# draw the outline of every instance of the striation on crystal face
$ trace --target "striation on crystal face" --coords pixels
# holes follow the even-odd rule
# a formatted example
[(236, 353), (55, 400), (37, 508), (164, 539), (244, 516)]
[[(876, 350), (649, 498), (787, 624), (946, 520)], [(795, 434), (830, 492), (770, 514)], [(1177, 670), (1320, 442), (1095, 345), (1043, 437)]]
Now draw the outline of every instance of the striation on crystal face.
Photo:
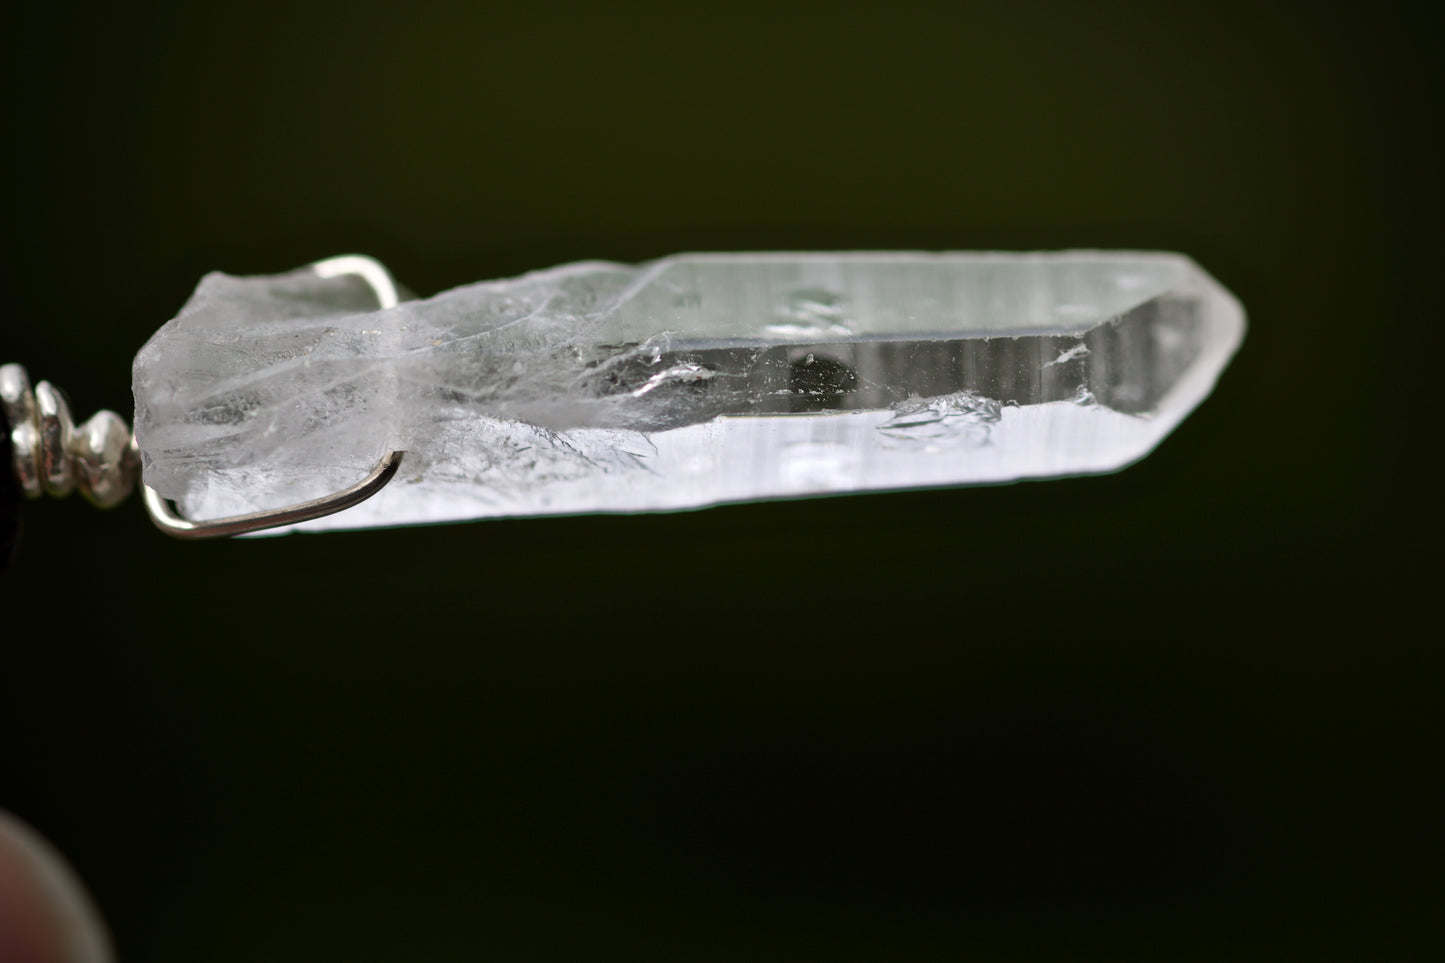
[(1007, 481), (1114, 471), (1146, 455), (1205, 397), (1244, 336), (1244, 315), (1237, 301), (1189, 259), (1172, 253), (1073, 252), (1032, 253), (683, 254), (636, 266), (590, 261), (467, 286), (379, 311), (370, 288), (356, 276), (323, 277), (309, 268), (269, 277), (206, 276), (183, 309), (140, 350), (134, 366), (135, 422), (147, 483), (203, 519), (308, 500), (356, 481), (388, 449), (408, 452), (396, 479), (371, 501), (300, 528), (359, 528), (504, 516), (670, 510), (757, 499)]

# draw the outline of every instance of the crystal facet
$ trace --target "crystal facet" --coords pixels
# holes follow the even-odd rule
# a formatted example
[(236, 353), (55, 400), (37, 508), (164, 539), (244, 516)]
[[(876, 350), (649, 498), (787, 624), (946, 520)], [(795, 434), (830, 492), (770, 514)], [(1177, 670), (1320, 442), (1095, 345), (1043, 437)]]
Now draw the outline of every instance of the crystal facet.
[(1114, 471), (1148, 454), (1208, 393), (1244, 335), (1238, 301), (1180, 254), (1080, 252), (1034, 254), (708, 254), (675, 256), (637, 266), (590, 261), (464, 287), (378, 311), (369, 286), (356, 276), (322, 277), (309, 268), (266, 278), (208, 274), (181, 312), (143, 347), (135, 362), (136, 431), (148, 484), (198, 518), (237, 514), (305, 500), (351, 484), (387, 450), (407, 451), (400, 473), (387, 489), (360, 506), (300, 528), (353, 528), (521, 515), (669, 510), (756, 499), (978, 483)]

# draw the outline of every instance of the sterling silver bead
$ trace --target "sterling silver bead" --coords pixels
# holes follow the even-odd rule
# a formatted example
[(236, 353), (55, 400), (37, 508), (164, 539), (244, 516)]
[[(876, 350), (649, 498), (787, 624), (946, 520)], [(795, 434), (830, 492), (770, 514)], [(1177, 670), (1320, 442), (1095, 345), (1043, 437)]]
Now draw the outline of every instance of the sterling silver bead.
[(45, 493), (58, 498), (66, 497), (74, 490), (75, 482), (71, 461), (71, 444), (74, 428), (68, 405), (62, 393), (47, 381), (41, 381), (34, 388), (35, 405), (38, 421), (39, 447), (37, 454), (39, 463), (41, 485)]
[(27, 372), (20, 364), (0, 365), (0, 397), (11, 432), (14, 472), (25, 495), (34, 499), (46, 494), (62, 499), (78, 489), (84, 498), (100, 508), (110, 508), (122, 502), (138, 481), (140, 460), (129, 428), (122, 417), (109, 409), (98, 412), (79, 427), (74, 424), (66, 399), (60, 390), (44, 380), (31, 388)]

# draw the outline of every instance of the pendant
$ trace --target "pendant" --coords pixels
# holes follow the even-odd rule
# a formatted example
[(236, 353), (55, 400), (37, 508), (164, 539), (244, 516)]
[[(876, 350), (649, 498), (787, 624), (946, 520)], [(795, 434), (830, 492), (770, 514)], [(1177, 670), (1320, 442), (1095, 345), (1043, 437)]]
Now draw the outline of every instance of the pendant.
[(384, 267), (370, 258), (346, 255), (273, 277), (206, 276), (188, 303), (140, 349), (134, 364), (135, 435), (108, 411), (73, 429), (59, 393), (42, 383), (32, 393), (15, 365), (0, 380), (20, 484), (27, 494), (81, 492), (100, 505), (114, 504), (142, 476), (147, 507), (161, 528), (182, 538), (237, 534), (268, 528), (353, 529), (513, 516), (674, 510), (767, 499), (991, 483), (1116, 471), (1147, 455), (1207, 396), (1244, 336), (1244, 314), (1237, 300), (1189, 259), (1177, 254), (1075, 251), (1025, 254), (967, 253), (691, 254), (636, 265), (584, 262), (454, 289), (426, 299), (404, 297)]

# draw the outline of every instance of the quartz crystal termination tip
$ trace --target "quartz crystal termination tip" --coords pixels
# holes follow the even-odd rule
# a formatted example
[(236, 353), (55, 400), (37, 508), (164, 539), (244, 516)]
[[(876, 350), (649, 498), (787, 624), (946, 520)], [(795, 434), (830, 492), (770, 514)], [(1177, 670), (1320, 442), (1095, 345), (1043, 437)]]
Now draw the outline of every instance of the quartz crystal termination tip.
[(371, 501), (300, 528), (358, 528), (506, 516), (671, 510), (759, 499), (997, 482), (1114, 471), (1146, 455), (1208, 394), (1244, 336), (1244, 314), (1237, 301), (1186, 256), (1165, 253), (1073, 251), (1030, 253), (683, 254), (640, 265), (587, 262), (462, 287), (379, 311), (363, 280), (304, 269), (262, 278), (208, 274), (186, 306), (141, 349), (135, 364), (136, 427), (147, 483), (201, 518), (265, 510), (350, 484), (388, 451), (408, 452), (401, 474)]

